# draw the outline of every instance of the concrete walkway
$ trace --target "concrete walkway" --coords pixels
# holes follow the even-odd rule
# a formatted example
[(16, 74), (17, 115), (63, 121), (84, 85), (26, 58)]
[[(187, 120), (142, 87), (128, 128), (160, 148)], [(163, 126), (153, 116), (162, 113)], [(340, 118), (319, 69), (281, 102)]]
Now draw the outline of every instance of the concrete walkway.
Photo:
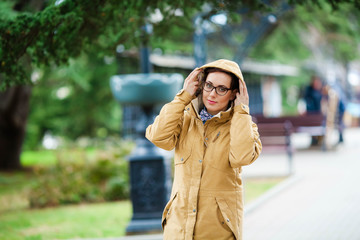
[[(356, 129), (347, 129), (345, 133), (345, 143), (335, 151), (322, 152), (318, 149), (301, 148), (306, 147), (310, 140), (308, 136), (295, 135), (293, 140), (298, 149), (294, 156), (294, 174), (256, 200), (250, 203), (245, 203), (244, 240), (360, 240), (360, 128)], [(257, 176), (279, 176), (288, 174), (287, 158), (285, 154), (279, 154), (273, 155), (263, 154), (255, 163), (243, 169), (243, 175), (246, 185), (246, 178)], [(162, 240), (161, 234), (155, 235), (131, 236), (116, 239), (120, 240)]]
[[(332, 240), (360, 240), (360, 136), (360, 129), (347, 129), (345, 133), (345, 144), (338, 147), (337, 151), (322, 152), (317, 150), (300, 150), (295, 153), (294, 162), (295, 174), (291, 185), (260, 204), (252, 211), (245, 214), (244, 227), (244, 240), (258, 240), (262, 239), (271, 240), (317, 240), (321, 239)], [(264, 171), (264, 168), (269, 168), (273, 172), (277, 170), (270, 166), (275, 165), (283, 166), (274, 157), (266, 156), (244, 171), (248, 174)]]

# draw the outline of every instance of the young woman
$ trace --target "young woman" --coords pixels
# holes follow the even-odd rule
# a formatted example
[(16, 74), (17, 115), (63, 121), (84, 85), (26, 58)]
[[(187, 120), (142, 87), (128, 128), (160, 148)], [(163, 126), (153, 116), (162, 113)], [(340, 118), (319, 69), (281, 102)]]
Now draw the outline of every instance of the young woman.
[(252, 120), (248, 109), (249, 99), (247, 89), (238, 64), (228, 60), (221, 59), (193, 70), (185, 80), (183, 88), (175, 97), (173, 101), (164, 106), (152, 125), (147, 128), (146, 137), (157, 146), (166, 150), (171, 150), (175, 148), (175, 169), (173, 186), (170, 200), (163, 211), (162, 225), (164, 229), (164, 239), (201, 239), (205, 240), (212, 239), (220, 240), (224, 239), (242, 239), (243, 199), (242, 181), (240, 175), (242, 166), (250, 164), (259, 156), (262, 147), (256, 125)]

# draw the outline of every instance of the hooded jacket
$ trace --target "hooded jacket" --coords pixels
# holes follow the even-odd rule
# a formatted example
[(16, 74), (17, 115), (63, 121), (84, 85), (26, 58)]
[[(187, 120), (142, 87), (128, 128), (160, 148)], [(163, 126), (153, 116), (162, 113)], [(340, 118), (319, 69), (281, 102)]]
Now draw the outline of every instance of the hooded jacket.
[[(241, 167), (252, 163), (259, 155), (262, 148), (256, 124), (252, 122), (247, 105), (237, 105), (219, 113), (203, 124), (199, 116), (199, 104), (198, 99), (194, 99), (188, 92), (181, 90), (175, 97), (173, 101), (163, 106), (159, 115), (155, 118), (154, 123), (147, 128), (146, 137), (155, 145), (166, 150), (171, 150), (175, 148), (174, 165), (174, 180), (170, 199), (165, 207), (162, 218), (162, 225), (164, 229), (164, 239), (178, 240), (202, 239), (206, 240), (213, 239), (219, 240), (224, 239), (242, 239), (243, 199), (243, 190), (241, 176)], [(231, 72), (244, 81), (239, 67), (235, 62), (221, 59), (203, 66), (200, 68), (215, 67)]]

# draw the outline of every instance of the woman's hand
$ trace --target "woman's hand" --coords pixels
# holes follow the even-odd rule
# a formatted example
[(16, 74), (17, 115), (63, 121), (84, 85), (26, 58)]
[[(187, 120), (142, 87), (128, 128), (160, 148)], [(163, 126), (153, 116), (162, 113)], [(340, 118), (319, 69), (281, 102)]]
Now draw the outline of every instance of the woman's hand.
[(185, 80), (184, 82), (183, 89), (188, 92), (191, 96), (194, 96), (196, 91), (199, 87), (199, 82), (198, 75), (202, 70), (198, 68), (196, 68), (191, 72)]
[(248, 107), (249, 103), (249, 97), (247, 89), (245, 82), (239, 79), (239, 92), (236, 93), (235, 106), (242, 104), (247, 105)]

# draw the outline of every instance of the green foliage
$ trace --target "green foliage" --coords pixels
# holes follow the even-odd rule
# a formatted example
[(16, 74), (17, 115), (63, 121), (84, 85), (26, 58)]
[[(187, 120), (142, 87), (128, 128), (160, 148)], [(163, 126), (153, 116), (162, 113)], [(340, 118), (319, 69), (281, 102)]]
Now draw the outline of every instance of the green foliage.
[[(140, 1), (105, 1), (99, 0), (93, 1), (84, 0), (80, 1), (63, 1), (60, 5), (55, 5), (52, 1), (44, 10), (34, 13), (22, 13), (13, 19), (2, 18), (0, 24), (0, 33), (1, 39), (0, 43), (1, 55), (1, 70), (4, 74), (4, 79), (1, 83), (1, 88), (10, 85), (29, 82), (29, 78), (26, 74), (19, 60), (24, 54), (28, 54), (31, 58), (32, 63), (36, 66), (48, 66), (52, 63), (59, 64), (67, 63), (69, 58), (78, 56), (82, 50), (97, 48), (105, 49), (109, 47), (114, 49), (114, 44), (119, 40), (117, 32), (127, 37), (126, 41), (132, 41), (134, 35), (130, 29), (137, 29), (137, 26), (143, 25), (144, 19), (140, 17), (134, 17), (134, 13), (143, 11), (146, 12), (146, 6), (137, 4)], [(105, 45), (100, 39), (104, 35), (115, 38), (109, 38)]]
[(121, 177), (111, 177), (106, 184), (105, 191), (105, 196), (104, 196), (106, 200), (111, 201), (119, 200), (128, 198), (129, 196), (129, 184), (127, 180)]
[(1, 1), (0, 4), (0, 16), (3, 16), (1, 17), (11, 19), (16, 17), (16, 13), (13, 11), (10, 10), (13, 8), (14, 2), (6, 1)]
[[(252, 1), (245, 1), (229, 0), (225, 1), (209, 0), (192, 1), (188, 0), (180, 1), (165, 0), (157, 1), (147, 1), (141, 0), (129, 1), (107, 0), (93, 0), (63, 1), (58, 4), (54, 1), (41, 1), (45, 8), (20, 13), (13, 10), (14, 6), (18, 1), (13, 0), (0, 4), (10, 13), (0, 15), (0, 71), (2, 75), (0, 86), (3, 89), (12, 85), (24, 83), (30, 83), (30, 72), (26, 70), (23, 64), (37, 66), (48, 66), (53, 63), (58, 65), (67, 63), (68, 59), (76, 57), (83, 51), (96, 48), (102, 53), (112, 52), (119, 43), (129, 46), (139, 46), (141, 42), (147, 41), (142, 28), (146, 22), (152, 22), (150, 17), (156, 8), (163, 14), (163, 20), (159, 23), (155, 23), (156, 29), (162, 29), (161, 33), (155, 33), (167, 36), (166, 30), (179, 23), (184, 19), (188, 20), (192, 19), (194, 12), (198, 11), (206, 4), (210, 6), (212, 14), (225, 11), (231, 12), (243, 8), (251, 10), (268, 11), (272, 8), (272, 4), (267, 4), (260, 0)], [(334, 9), (344, 2), (348, 2), (359, 8), (357, 0), (328, 0)], [(305, 4), (297, 0), (288, 0), (294, 4)], [(22, 59), (27, 55), (30, 62), (24, 63)], [(177, 10), (183, 11), (181, 18), (176, 14)], [(317, 5), (321, 7), (322, 0), (316, 0)], [(312, 4), (305, 0), (306, 4)]]
[(297, 16), (290, 14), (281, 19), (280, 21), (275, 31), (274, 31), (263, 40), (250, 51), (249, 57), (260, 60), (267, 60), (271, 59), (286, 64), (290, 63), (293, 64), (298, 64), (309, 57), (311, 53), (307, 47), (303, 44), (302, 40), (299, 36), (299, 32), (303, 31), (303, 27), (296, 21), (289, 20)]
[(323, 5), (327, 5), (331, 6), (331, 9), (334, 10), (339, 10), (339, 9), (343, 3), (344, 4), (349, 3), (350, 4), (354, 7), (360, 10), (360, 4), (358, 0), (289, 0), (289, 3), (292, 5), (296, 5), (309, 6), (321, 8), (325, 6)]
[[(356, 8), (349, 4), (342, 4), (337, 7), (337, 11), (333, 11), (331, 7), (325, 4), (322, 4), (322, 8), (300, 7), (296, 8), (295, 12), (298, 16), (299, 25), (301, 24), (305, 32), (310, 31), (312, 27), (316, 29), (321, 37), (318, 41), (321, 41), (322, 47), (327, 47), (330, 55), (341, 62), (347, 62), (355, 59), (360, 54), (354, 49), (360, 41), (360, 36), (359, 32), (360, 28), (360, 21), (358, 17), (360, 13), (360, 9)], [(313, 21), (315, 15), (317, 21)]]
[(115, 57), (110, 56), (106, 57), (108, 62), (104, 63), (104, 57), (97, 57), (94, 52), (88, 54), (84, 54), (76, 60), (71, 59), (68, 66), (56, 68), (52, 67), (34, 71), (33, 75), (38, 76), (38, 80), (34, 84), (33, 92), (30, 104), (30, 110), (25, 143), (25, 149), (35, 149), (46, 132), (50, 132), (54, 135), (59, 136), (63, 136), (69, 139), (76, 139), (82, 136), (104, 138), (110, 135), (118, 135), (120, 130), (121, 116), (121, 110), (120, 106), (114, 99), (109, 86), (109, 82), (110, 76), (116, 74), (117, 64), (116, 66)]
[(160, 36), (162, 35), (157, 33), (164, 30), (155, 26), (154, 30), (154, 34), (150, 40), (150, 44), (153, 49), (161, 49), (164, 54), (174, 54), (180, 52), (183, 54), (193, 55), (193, 31), (194, 31), (192, 22), (188, 21), (184, 21), (179, 24), (175, 24), (170, 28), (168, 30), (168, 36)]
[(355, 50), (360, 41), (360, 21), (358, 17), (360, 13), (360, 5), (358, 1), (328, 1), (324, 0), (310, 1), (296, 1), (289, 1), (295, 5), (292, 11), (287, 12), (279, 21), (276, 30), (270, 33), (264, 41), (253, 49), (252, 56), (257, 56), (266, 58), (279, 60), (284, 63), (289, 62), (293, 62), (293, 64), (297, 64), (303, 60), (309, 58), (314, 51), (319, 52), (329, 58), (333, 58), (339, 62), (346, 63), (359, 57), (359, 51)]
[[(360, 8), (355, 8), (350, 4), (336, 4), (336, 12), (331, 4), (336, 1), (330, 1), (330, 4), (325, 1), (315, 1), (319, 4), (318, 6), (304, 3), (295, 7), (294, 9), (286, 14), (279, 20), (276, 30), (272, 32), (253, 49), (250, 54), (250, 58), (263, 59), (275, 59), (283, 63), (288, 63), (297, 64), (310, 57), (312, 52), (306, 44), (307, 41), (317, 42), (317, 50), (326, 51), (327, 56), (332, 57), (341, 62), (347, 62), (352, 60), (359, 56), (358, 52), (354, 51), (354, 47), (358, 45), (360, 41), (360, 33), (359, 35), (360, 22), (357, 16), (360, 14)], [(319, 36), (316, 40), (311, 39), (314, 35), (315, 30)]]
[(107, 200), (114, 200), (127, 199), (129, 196), (129, 190), (128, 167), (124, 157), (129, 154), (129, 148), (126, 144), (119, 148), (108, 149), (105, 151), (98, 151), (94, 158), (89, 158), (83, 151), (77, 150), (69, 153), (65, 151), (58, 155), (58, 161), (55, 166), (38, 168), (37, 171), (38, 179), (37, 183), (31, 190), (29, 196), (30, 206), (34, 208), (41, 207), (55, 206), (65, 204), (73, 204), (85, 202), (97, 202)]
[[(174, 11), (169, 1), (154, 1), (145, 3), (140, 0), (136, 1), (98, 0), (94, 1), (84, 0), (78, 1), (64, 1), (60, 4), (56, 4), (52, 1), (41, 11), (34, 13), (27, 12), (19, 14), (14, 18), (5, 18), (8, 16), (1, 16), (0, 27), (0, 45), (1, 53), (0, 57), (1, 61), (0, 68), (3, 75), (3, 79), (0, 83), (2, 88), (21, 83), (30, 83), (29, 74), (25, 70), (20, 59), (27, 53), (30, 57), (31, 61), (34, 66), (48, 66), (53, 63), (57, 65), (67, 63), (69, 58), (78, 56), (83, 50), (96, 49), (103, 53), (113, 52), (116, 45), (120, 43), (124, 44), (139, 45), (142, 35), (140, 30), (147, 20), (145, 17), (150, 15), (155, 8), (160, 8), (167, 19), (174, 15)], [(196, 3), (195, 7), (201, 6), (201, 3)], [(175, 5), (180, 5), (186, 3), (184, 2)]]

